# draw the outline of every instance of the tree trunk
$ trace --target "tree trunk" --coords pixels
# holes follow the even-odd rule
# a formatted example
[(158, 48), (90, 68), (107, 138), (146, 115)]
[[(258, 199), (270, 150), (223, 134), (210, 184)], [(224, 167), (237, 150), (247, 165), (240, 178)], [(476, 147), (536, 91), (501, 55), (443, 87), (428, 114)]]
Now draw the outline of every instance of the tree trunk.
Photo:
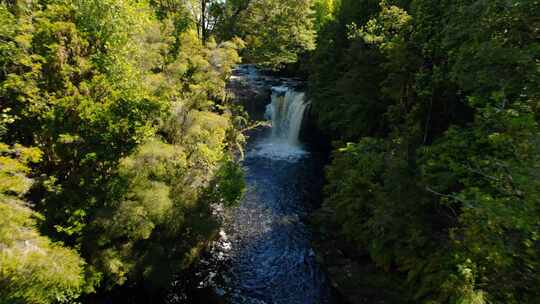
[(201, 33), (201, 38), (203, 42), (206, 42), (207, 38), (207, 21), (206, 17), (207, 11), (206, 13), (207, 7), (207, 0), (201, 0), (201, 16), (200, 23)]

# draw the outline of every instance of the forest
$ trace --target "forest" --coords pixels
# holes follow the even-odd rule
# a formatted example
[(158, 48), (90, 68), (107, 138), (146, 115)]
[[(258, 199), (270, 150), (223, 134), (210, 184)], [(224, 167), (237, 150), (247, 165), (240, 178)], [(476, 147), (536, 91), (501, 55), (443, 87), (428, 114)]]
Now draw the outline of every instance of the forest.
[(222, 221), (215, 213), (216, 208), (236, 209), (248, 191), (242, 163), (249, 131), (255, 124), (227, 86), (238, 64), (248, 63), (276, 75), (296, 76), (305, 82), (313, 144), (328, 155), (324, 171), (321, 206), (309, 217), (314, 236), (341, 241), (351, 259), (373, 266), (375, 280), (368, 286), (353, 282), (358, 289), (375, 288), (392, 295), (377, 303), (501, 304), (538, 303), (540, 299), (540, 2), (536, 0), (28, 0), (0, 0), (0, 304), (90, 303), (92, 298), (128, 287), (159, 293), (171, 286), (174, 279), (191, 271), (211, 241), (219, 237)]

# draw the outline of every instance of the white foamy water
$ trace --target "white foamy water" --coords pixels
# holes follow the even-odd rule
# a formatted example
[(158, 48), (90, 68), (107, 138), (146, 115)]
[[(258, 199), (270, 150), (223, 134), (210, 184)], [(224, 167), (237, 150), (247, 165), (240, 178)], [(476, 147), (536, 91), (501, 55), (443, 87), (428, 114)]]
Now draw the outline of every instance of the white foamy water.
[(277, 160), (282, 160), (294, 162), (308, 154), (303, 148), (299, 141), (299, 137), (306, 109), (310, 105), (305, 100), (305, 94), (302, 92), (297, 92), (286, 86), (277, 86), (272, 88), (272, 99), (266, 110), (266, 118), (272, 121), (272, 133), (270, 137), (263, 139), (254, 145), (247, 154), (247, 157), (262, 157)]
[(267, 158), (275, 160), (281, 160), (295, 162), (303, 157), (308, 154), (301, 146), (297, 145), (292, 145), (288, 142), (270, 141), (261, 141), (252, 148), (247, 154), (247, 158), (254, 157), (260, 157)]
[(305, 112), (309, 104), (310, 103), (305, 101), (305, 94), (302, 92), (297, 92), (285, 86), (279, 86), (277, 87), (272, 87), (271, 103), (267, 106), (266, 113), (267, 118), (272, 120), (272, 140), (280, 142), (286, 142), (293, 146), (299, 146), (299, 137)]

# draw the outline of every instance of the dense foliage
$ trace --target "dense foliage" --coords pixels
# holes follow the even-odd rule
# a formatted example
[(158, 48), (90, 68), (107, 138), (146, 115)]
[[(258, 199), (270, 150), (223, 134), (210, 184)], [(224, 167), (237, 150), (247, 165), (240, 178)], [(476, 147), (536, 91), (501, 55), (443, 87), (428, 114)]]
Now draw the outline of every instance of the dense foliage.
[(297, 62), (301, 55), (315, 48), (315, 9), (317, 1), (309, 0), (233, 0), (223, 1), (216, 0), (212, 1), (203, 1), (209, 6), (207, 20), (212, 20), (207, 27), (207, 31), (216, 35), (225, 41), (234, 37), (241, 37), (246, 43), (246, 47), (242, 54), (245, 60), (270, 69), (279, 70), (289, 64)]
[(403, 302), (422, 303), (536, 303), (540, 297), (540, 174), (540, 149), (538, 121), (540, 60), (539, 25), (540, 6), (537, 1), (522, 0), (502, 1), (434, 1), (417, 0), (403, 1), (341, 0), (327, 25), (319, 29), (318, 47), (311, 57), (310, 87), (318, 126), (337, 144), (333, 159), (327, 171), (324, 208), (329, 215), (320, 220), (322, 225), (338, 225), (340, 234), (362, 252), (367, 249), (372, 261), (389, 274), (400, 274), (409, 294), (403, 295)]
[(295, 63), (303, 52), (314, 49), (315, 34), (312, 13), (312, 0), (285, 0), (279, 1), (267, 0), (251, 1), (247, 9), (239, 13), (235, 22), (234, 34), (243, 37), (248, 46), (244, 57), (261, 65), (275, 69), (281, 68), (287, 64)]
[(71, 303), (83, 295), (141, 283), (155, 290), (168, 286), (173, 275), (190, 267), (220, 225), (213, 212), (213, 205), (233, 206), (244, 193), (243, 171), (234, 160), (246, 138), (240, 132), (247, 127), (242, 109), (232, 103), (225, 84), (242, 54), (248, 61), (276, 70), (301, 61), (302, 72), (309, 71), (309, 94), (317, 126), (336, 146), (326, 176), (323, 210), (316, 218), (322, 231), (332, 230), (371, 261), (402, 295), (403, 303), (536, 303), (540, 297), (540, 25), (540, 4), (535, 0), (103, 0), (3, 0), (0, 9), (0, 303)]
[(2, 1), (0, 6), (0, 137), (0, 206), (2, 217), (0, 224), (0, 303), (36, 303), (69, 302), (80, 294), (140, 282), (155, 288), (166, 287), (172, 275), (189, 266), (209, 239), (214, 235), (218, 224), (212, 213), (211, 204), (233, 205), (243, 193), (243, 173), (233, 161), (233, 154), (243, 139), (238, 130), (237, 108), (231, 105), (225, 86), (234, 65), (240, 61), (238, 52), (244, 45), (239, 39), (217, 43), (211, 38), (204, 42), (197, 36), (196, 25), (182, 13), (138, 0), (52, 0), (48, 1)]
[(54, 243), (39, 233), (36, 227), (36, 219), (41, 217), (29, 208), (22, 198), (31, 186), (32, 182), (26, 175), (30, 170), (29, 163), (38, 162), (42, 156), (40, 151), (35, 148), (27, 148), (17, 145), (11, 148), (0, 142), (0, 212), (1, 216), (0, 221), (0, 288), (1, 292), (0, 303), (49, 303), (56, 300), (65, 301), (69, 300), (82, 291), (84, 284), (84, 277), (83, 272), (84, 262), (76, 251), (65, 248), (59, 243)]

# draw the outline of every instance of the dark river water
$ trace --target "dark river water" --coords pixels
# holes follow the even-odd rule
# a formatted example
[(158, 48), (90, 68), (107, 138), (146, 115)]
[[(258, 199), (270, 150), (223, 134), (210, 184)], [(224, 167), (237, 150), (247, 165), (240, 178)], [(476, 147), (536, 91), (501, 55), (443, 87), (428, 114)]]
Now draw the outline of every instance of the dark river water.
[(309, 196), (320, 178), (314, 174), (317, 158), (299, 148), (273, 143), (271, 135), (265, 134), (257, 138), (249, 147), (244, 165), (246, 172), (247, 193), (240, 206), (231, 212), (224, 230), (225, 242), (221, 246), (223, 254), (227, 256), (229, 267), (224, 273), (224, 290), (230, 297), (231, 303), (330, 303), (330, 291), (324, 275), (319, 268), (315, 260), (315, 255), (310, 245), (311, 235), (304, 222), (313, 208), (309, 203)]
[[(187, 298), (185, 302), (247, 304), (314, 304), (335, 303), (330, 285), (318, 264), (310, 244), (312, 236), (306, 221), (317, 203), (322, 180), (321, 156), (307, 147), (298, 140), (303, 117), (308, 104), (304, 99), (304, 94), (284, 85), (273, 86), (266, 115), (272, 122), (273, 128), (261, 128), (251, 133), (243, 162), (247, 189), (244, 197), (239, 206), (221, 211), (224, 223), (220, 236), (200, 263), (197, 270), (198, 290), (195, 297)], [(248, 74), (252, 81), (257, 76), (252, 70)]]
[[(270, 130), (260, 130), (251, 138), (243, 165), (245, 170), (247, 187), (245, 196), (239, 206), (224, 212), (224, 226), (220, 233), (220, 238), (199, 265), (200, 291), (198, 297), (189, 299), (185, 302), (218, 303), (254, 303), (299, 304), (334, 303), (331, 290), (324, 274), (315, 260), (315, 254), (310, 246), (311, 234), (305, 223), (307, 218), (313, 210), (320, 187), (320, 156), (296, 146), (275, 142)], [(213, 300), (208, 297), (209, 292), (216, 294)]]

